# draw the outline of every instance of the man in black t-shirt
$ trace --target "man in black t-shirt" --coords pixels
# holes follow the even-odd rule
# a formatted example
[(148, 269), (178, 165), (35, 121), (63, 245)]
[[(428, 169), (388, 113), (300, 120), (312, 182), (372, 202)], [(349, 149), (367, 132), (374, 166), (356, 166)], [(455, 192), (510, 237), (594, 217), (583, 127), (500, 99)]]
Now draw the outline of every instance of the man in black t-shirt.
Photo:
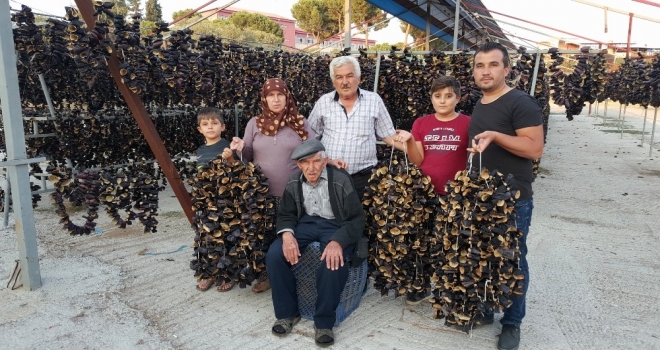
[[(526, 242), (533, 208), (532, 189), (532, 161), (541, 157), (543, 146), (542, 109), (534, 98), (523, 92), (512, 88), (506, 85), (505, 78), (509, 73), (510, 67), (508, 52), (500, 43), (488, 42), (475, 51), (473, 75), (476, 85), (483, 91), (483, 96), (474, 108), (468, 132), (473, 142), (474, 152), (481, 152), (481, 165), (492, 171), (497, 170), (504, 174), (512, 174), (515, 178), (512, 188), (521, 192), (516, 204), (516, 226), (524, 232), (519, 242), (521, 254), (520, 266), (525, 276), (524, 294), (520, 296), (511, 295), (513, 305), (506, 310), (501, 320), (502, 330), (497, 349), (504, 350), (518, 349), (520, 337), (520, 325), (525, 315), (525, 298), (530, 279), (526, 256), (527, 252)], [(493, 315), (487, 314), (481, 324), (493, 323)]]

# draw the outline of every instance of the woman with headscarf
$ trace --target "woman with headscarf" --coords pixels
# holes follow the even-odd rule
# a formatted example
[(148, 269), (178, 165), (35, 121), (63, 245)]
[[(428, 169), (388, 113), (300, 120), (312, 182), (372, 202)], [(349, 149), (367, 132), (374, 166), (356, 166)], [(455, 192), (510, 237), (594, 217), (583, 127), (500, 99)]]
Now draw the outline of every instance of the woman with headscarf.
[[(286, 186), (288, 179), (298, 168), (295, 161), (291, 160), (291, 155), (294, 149), (304, 141), (316, 137), (306, 119), (299, 114), (292, 94), (283, 80), (276, 78), (266, 80), (261, 92), (262, 113), (254, 117), (247, 123), (243, 139), (236, 137), (232, 140), (230, 148), (241, 156), (243, 161), (250, 161), (259, 166), (269, 182), (269, 193), (275, 196), (278, 204)], [(262, 276), (252, 289), (254, 293), (260, 293), (270, 288), (270, 284), (266, 275)], [(225, 284), (218, 287), (218, 291), (225, 291), (230, 289), (234, 286)]]

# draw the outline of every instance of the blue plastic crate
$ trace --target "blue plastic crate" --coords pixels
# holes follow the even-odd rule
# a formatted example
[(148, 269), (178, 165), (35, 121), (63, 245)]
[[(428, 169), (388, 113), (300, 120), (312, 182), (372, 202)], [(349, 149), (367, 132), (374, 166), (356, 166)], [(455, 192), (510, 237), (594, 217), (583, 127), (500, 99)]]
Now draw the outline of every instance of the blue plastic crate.
[[(299, 310), (302, 317), (309, 320), (313, 320), (317, 295), (316, 288), (316, 273), (318, 266), (323, 262), (319, 261), (321, 255), (320, 246), (320, 242), (314, 242), (309, 245), (302, 254), (298, 264), (295, 265), (292, 269), (297, 280), (297, 286)], [(345, 319), (359, 306), (367, 278), (367, 264), (366, 259), (361, 266), (356, 268), (349, 268), (349, 273), (347, 282), (341, 295), (340, 302), (336, 311), (336, 319), (335, 326), (339, 325)]]

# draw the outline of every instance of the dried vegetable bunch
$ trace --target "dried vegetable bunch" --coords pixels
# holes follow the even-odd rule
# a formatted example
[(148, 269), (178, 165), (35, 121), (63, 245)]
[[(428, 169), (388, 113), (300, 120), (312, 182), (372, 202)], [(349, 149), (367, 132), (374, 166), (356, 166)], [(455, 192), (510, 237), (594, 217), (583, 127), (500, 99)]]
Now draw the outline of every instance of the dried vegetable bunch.
[(497, 171), (489, 172), (487, 169), (457, 172), (455, 179), (446, 185), (447, 196), (440, 199), (440, 204), (436, 209), (433, 233), (437, 238), (437, 245), (428, 248), (432, 253), (431, 263), (433, 271), (431, 278), (433, 298), (431, 300), (436, 319), (444, 317), (447, 325), (457, 326), (466, 331), (479, 322), (479, 317), (489, 311), (500, 312), (511, 305), (510, 295), (522, 295), (525, 281), (522, 271), (519, 267), (520, 250), (517, 243), (523, 232), (516, 228), (514, 207), (518, 192), (511, 190), (510, 185), (513, 180), (511, 176), (506, 177)]
[(381, 160), (374, 168), (363, 198), (363, 204), (367, 220), (366, 229), (370, 241), (369, 254), (369, 273), (376, 289), (384, 296), (393, 290), (396, 297), (412, 293), (421, 292), (429, 288), (428, 275), (425, 270), (428, 266), (428, 251), (431, 229), (430, 224), (434, 206), (437, 202), (436, 194), (429, 177), (422, 174), (418, 168), (397, 151), (392, 150), (387, 160)]
[(266, 253), (275, 236), (272, 231), (274, 227), (275, 207), (274, 197), (268, 194), (268, 183), (260, 168), (252, 163), (235, 162), (231, 164), (219, 157), (200, 169), (192, 184), (193, 228), (195, 232), (193, 259), (190, 264), (196, 279), (214, 278), (219, 285), (226, 282), (237, 283), (242, 288), (252, 283), (265, 268), (264, 261)]

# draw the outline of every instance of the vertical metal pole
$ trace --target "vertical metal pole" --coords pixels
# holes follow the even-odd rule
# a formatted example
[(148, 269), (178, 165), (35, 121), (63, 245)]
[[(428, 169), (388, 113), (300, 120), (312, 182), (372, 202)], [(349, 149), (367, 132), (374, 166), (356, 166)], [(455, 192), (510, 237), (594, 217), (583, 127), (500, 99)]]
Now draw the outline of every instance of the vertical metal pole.
[(620, 104), (619, 114), (617, 122), (617, 131), (621, 125), (621, 114), (623, 106), (624, 105)]
[(344, 48), (350, 50), (352, 49), (351, 28), (351, 0), (345, 0), (344, 9), (344, 36), (345, 34), (344, 41)]
[(45, 96), (46, 100), (51, 116), (51, 117), (55, 118), (55, 113), (54, 108), (45, 80), (43, 74), (38, 74), (41, 85), (43, 91)]
[(540, 60), (541, 54), (537, 52), (536, 57), (534, 71), (533, 75), (532, 82), (529, 94), (533, 97), (535, 96), (535, 87), (537, 79), (538, 72), (539, 70)]
[(376, 67), (375, 74), (374, 86), (373, 91), (375, 93), (377, 93), (377, 91), (379, 83), (379, 73), (381, 60), (381, 56), (379, 52), (380, 51), (376, 51), (377, 57)]
[(625, 115), (627, 107), (627, 104), (624, 106), (623, 113), (621, 121), (620, 138), (624, 137), (623, 136), (623, 131), (625, 120)]
[(431, 18), (430, 9), (430, 0), (426, 0), (427, 9), (426, 14), (426, 27), (425, 46), (425, 50), (428, 51), (430, 50), (430, 16)]
[(239, 105), (235, 103), (234, 114), (235, 133), (236, 138), (237, 137), (241, 137), (239, 134)]
[(648, 107), (645, 107), (644, 114), (643, 129), (642, 131), (641, 142), (642, 147), (643, 145), (645, 133), (646, 118), (647, 118)]
[(652, 154), (654, 138), (655, 129), (657, 116), (658, 108), (656, 107), (654, 111), (654, 118), (651, 136), (650, 143), (649, 156), (653, 155)]
[(7, 184), (5, 192), (4, 203), (4, 211), (3, 215), (4, 223), (4, 227), (7, 227), (9, 223), (9, 207), (11, 202), (10, 197), (11, 199), (11, 193), (10, 180), (8, 175), (6, 175), (6, 182)]
[(632, 24), (634, 15), (631, 11), (631, 13), (629, 13), (629, 23), (627, 41), (626, 54), (625, 58), (628, 59), (630, 54), (631, 44), (631, 34)]
[[(8, 162), (19, 160), (27, 160), (24, 132), (16, 64), (17, 60), (14, 49), (14, 43), (10, 17), (10, 8), (8, 0), (0, 0), (0, 53), (0, 100), (2, 104), (2, 116), (4, 127)], [(38, 252), (29, 178), (28, 163), (15, 165), (7, 164), (7, 177), (13, 179), (10, 186), (15, 196), (13, 203), (16, 236), (22, 273), (23, 287), (29, 290), (37, 290), (41, 285), (41, 281)]]
[(609, 99), (608, 97), (605, 101), (604, 110), (603, 121), (605, 121), (607, 114), (607, 107)]
[(458, 31), (459, 24), (460, 18), (460, 0), (456, 0), (455, 3), (456, 3), (454, 23), (454, 30), (453, 47), (453, 51), (456, 52), (457, 51)]

